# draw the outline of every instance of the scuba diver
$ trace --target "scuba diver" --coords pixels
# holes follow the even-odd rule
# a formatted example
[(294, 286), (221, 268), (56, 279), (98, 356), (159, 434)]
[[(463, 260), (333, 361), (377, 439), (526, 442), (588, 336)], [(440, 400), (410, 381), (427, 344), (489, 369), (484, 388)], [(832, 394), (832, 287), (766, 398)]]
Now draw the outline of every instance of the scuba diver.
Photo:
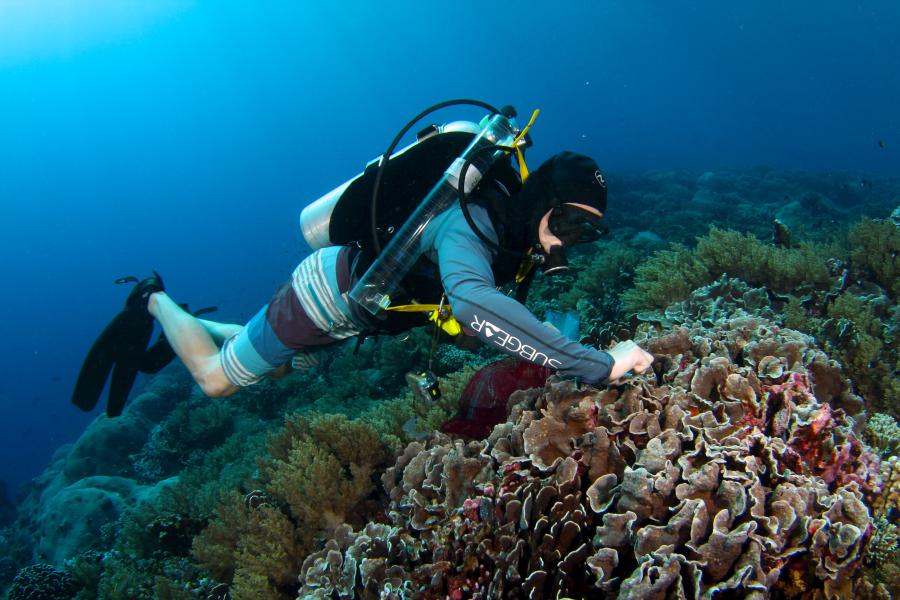
[[(607, 186), (599, 167), (590, 157), (570, 152), (556, 153), (530, 174), (521, 159), (518, 172), (508, 156), (484, 166), (484, 172), (454, 204), (429, 213), (415, 230), (415, 253), (409, 256), (410, 271), (387, 265), (394, 276), (389, 305), (377, 311), (360, 299), (358, 292), (392, 247), (405, 242), (403, 225), (420, 200), (421, 174), (436, 162), (438, 176), (450, 161), (433, 160), (441, 151), (453, 158), (468, 145), (477, 129), (448, 127), (429, 133), (412, 146), (429, 146), (427, 150), (411, 149), (371, 163), (364, 173), (304, 209), (301, 219), (305, 237), (314, 250), (245, 326), (218, 323), (196, 317), (168, 295), (158, 274), (137, 283), (125, 306), (130, 319), (141, 324), (112, 331), (108, 338), (136, 338), (137, 352), (115, 347), (104, 354), (99, 367), (85, 363), (72, 402), (87, 411), (97, 403), (109, 370), (114, 369), (108, 415), (120, 414), (128, 390), (116, 385), (116, 370), (134, 374), (141, 369), (141, 351), (148, 342), (153, 318), (162, 326), (163, 337), (148, 349), (165, 358), (154, 361), (153, 369), (177, 354), (206, 395), (223, 398), (268, 376), (275, 377), (316, 364), (315, 350), (350, 337), (400, 333), (425, 324), (421, 314), (425, 312), (435, 333), (466, 347), (474, 339), (514, 356), (593, 385), (617, 382), (630, 373), (642, 373), (654, 358), (632, 341), (621, 342), (606, 351), (583, 346), (537, 318), (522, 304), (537, 270), (551, 276), (568, 268), (564, 252), (572, 246), (595, 241), (606, 231), (601, 222), (607, 207)], [(374, 214), (379, 181), (384, 173), (391, 208), (380, 218)], [(468, 162), (456, 171), (464, 191), (469, 185), (466, 168), (476, 163)], [(372, 197), (372, 219), (364, 219), (363, 200)], [(361, 233), (371, 227), (373, 240)], [(399, 200), (405, 194), (414, 202)], [(509, 295), (501, 289), (514, 286)]]

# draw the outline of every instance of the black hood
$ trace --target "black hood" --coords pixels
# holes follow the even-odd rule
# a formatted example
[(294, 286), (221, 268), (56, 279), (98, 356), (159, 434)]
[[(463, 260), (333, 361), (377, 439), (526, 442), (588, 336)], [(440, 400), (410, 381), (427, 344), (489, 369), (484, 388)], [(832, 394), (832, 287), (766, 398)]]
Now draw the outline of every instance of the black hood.
[(601, 172), (595, 161), (585, 155), (564, 151), (553, 156), (530, 174), (516, 198), (502, 209), (505, 214), (498, 215), (503, 223), (501, 239), (501, 245), (511, 250), (523, 252), (538, 241), (538, 225), (542, 217), (551, 209), (564, 203), (574, 203), (585, 204), (605, 213), (607, 205), (607, 188)]

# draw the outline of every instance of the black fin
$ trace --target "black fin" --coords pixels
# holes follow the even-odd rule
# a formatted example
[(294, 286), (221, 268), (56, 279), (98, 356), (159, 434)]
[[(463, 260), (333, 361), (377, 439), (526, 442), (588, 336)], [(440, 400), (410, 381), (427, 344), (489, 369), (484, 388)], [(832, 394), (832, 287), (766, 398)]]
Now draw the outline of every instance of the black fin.
[(143, 373), (149, 374), (153, 374), (157, 373), (171, 362), (177, 356), (171, 347), (164, 335), (160, 335), (157, 341), (148, 348), (143, 354), (138, 365), (138, 370)]
[(89, 351), (80, 370), (72, 396), (72, 403), (84, 411), (91, 411), (96, 405), (116, 360), (116, 341), (128, 324), (123, 312), (117, 315), (104, 329), (95, 341)]
[(117, 314), (101, 333), (90, 349), (81, 368), (72, 396), (72, 403), (83, 411), (92, 411), (97, 404), (107, 380), (112, 374), (107, 411), (108, 416), (115, 416), (121, 413), (138, 371), (140, 362), (152, 334), (154, 325), (152, 316), (142, 308), (128, 307)]
[(204, 307), (192, 312), (193, 316), (197, 317), (215, 312), (218, 310), (218, 306), (211, 306), (207, 307)]

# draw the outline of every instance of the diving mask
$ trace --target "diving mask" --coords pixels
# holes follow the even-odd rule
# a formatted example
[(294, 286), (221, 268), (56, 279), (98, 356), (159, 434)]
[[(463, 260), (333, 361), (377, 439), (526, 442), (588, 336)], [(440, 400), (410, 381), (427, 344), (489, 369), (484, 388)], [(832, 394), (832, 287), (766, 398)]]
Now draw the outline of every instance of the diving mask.
[(548, 221), (548, 227), (551, 233), (562, 241), (565, 246), (592, 242), (596, 241), (608, 233), (608, 229), (602, 224), (602, 217), (572, 204), (560, 204), (552, 209)]
[(543, 256), (542, 271), (545, 275), (555, 275), (566, 272), (568, 268), (568, 263), (564, 247), (596, 241), (609, 231), (602, 223), (602, 217), (592, 212), (571, 204), (561, 204), (553, 208), (548, 219), (548, 227), (551, 233), (559, 239), (564, 244), (552, 246)]

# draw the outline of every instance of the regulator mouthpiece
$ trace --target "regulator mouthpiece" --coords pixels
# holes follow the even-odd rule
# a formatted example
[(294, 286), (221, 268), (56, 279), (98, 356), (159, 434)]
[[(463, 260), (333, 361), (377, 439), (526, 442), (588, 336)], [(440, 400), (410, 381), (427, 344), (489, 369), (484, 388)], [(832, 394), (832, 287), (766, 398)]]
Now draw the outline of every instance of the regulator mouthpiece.
[(567, 272), (569, 267), (563, 246), (557, 245), (551, 247), (549, 252), (545, 253), (541, 268), (544, 275), (549, 276), (553, 276)]

